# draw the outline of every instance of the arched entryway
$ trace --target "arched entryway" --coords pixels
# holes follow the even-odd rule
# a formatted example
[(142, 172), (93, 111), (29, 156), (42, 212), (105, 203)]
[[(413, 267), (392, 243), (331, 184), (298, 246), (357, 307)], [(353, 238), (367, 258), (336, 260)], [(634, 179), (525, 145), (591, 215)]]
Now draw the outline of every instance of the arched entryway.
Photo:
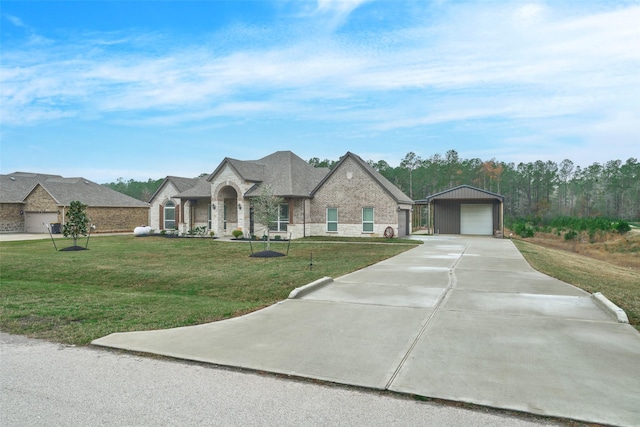
[(239, 210), (238, 203), (238, 193), (234, 187), (230, 186), (225, 186), (220, 189), (217, 196), (218, 216), (218, 227), (221, 231), (223, 235), (231, 234), (232, 231), (238, 228), (239, 217), (238, 210)]

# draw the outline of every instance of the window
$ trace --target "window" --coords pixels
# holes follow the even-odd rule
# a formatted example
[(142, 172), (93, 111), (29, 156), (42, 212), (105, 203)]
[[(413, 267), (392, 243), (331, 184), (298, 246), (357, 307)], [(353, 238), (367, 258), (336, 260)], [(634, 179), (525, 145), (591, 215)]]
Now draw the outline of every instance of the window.
[(270, 231), (287, 231), (287, 226), (289, 222), (289, 203), (281, 203), (278, 208), (278, 216), (277, 220), (272, 222), (270, 225)]
[(168, 230), (174, 229), (176, 225), (175, 216), (175, 204), (171, 201), (166, 201), (164, 208), (164, 229), (170, 229)]
[(336, 208), (327, 208), (327, 231), (330, 232), (337, 232), (338, 230), (338, 209)]
[(363, 220), (362, 219), (363, 231), (365, 233), (373, 233), (374, 229), (374, 208), (370, 207), (365, 207), (362, 212), (362, 216)]

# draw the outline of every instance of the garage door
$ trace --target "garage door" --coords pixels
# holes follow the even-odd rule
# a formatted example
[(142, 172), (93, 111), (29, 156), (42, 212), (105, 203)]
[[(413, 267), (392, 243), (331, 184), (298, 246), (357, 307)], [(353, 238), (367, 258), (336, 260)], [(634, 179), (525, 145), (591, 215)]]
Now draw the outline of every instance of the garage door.
[(461, 234), (482, 235), (493, 235), (493, 206), (490, 204), (461, 204)]
[(58, 221), (58, 217), (57, 213), (30, 213), (26, 212), (25, 215), (25, 231), (28, 233), (49, 233), (45, 225), (46, 224), (54, 223)]

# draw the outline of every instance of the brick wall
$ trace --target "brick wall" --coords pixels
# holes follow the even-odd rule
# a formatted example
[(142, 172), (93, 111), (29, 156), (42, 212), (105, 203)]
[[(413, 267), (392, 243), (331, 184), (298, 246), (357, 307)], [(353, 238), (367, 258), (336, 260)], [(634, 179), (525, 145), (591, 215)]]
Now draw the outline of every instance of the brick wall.
[(96, 225), (96, 232), (102, 233), (111, 232), (131, 232), (136, 227), (147, 224), (149, 213), (148, 208), (144, 207), (126, 208), (128, 207), (87, 207), (87, 214), (92, 223)]
[[(58, 212), (60, 209), (56, 202), (46, 190), (42, 186), (38, 184), (33, 191), (29, 194), (25, 200), (25, 204), (23, 208), (24, 212)], [(61, 220), (60, 215), (58, 220)]]
[[(338, 208), (338, 234), (348, 236), (379, 236), (383, 234), (386, 227), (391, 226), (396, 234), (398, 230), (398, 203), (357, 163), (351, 159), (347, 159), (332, 175), (315, 195), (311, 202), (309, 217), (309, 231), (311, 235), (329, 235), (337, 233), (326, 233), (326, 208)], [(374, 233), (362, 233), (362, 211), (363, 207), (374, 207)]]

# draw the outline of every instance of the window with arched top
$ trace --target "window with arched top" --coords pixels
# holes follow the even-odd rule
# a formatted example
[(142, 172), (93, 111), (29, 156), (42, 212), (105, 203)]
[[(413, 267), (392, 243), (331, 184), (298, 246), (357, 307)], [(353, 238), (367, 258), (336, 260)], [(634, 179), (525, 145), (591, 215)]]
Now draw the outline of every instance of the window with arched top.
[(171, 201), (167, 201), (164, 206), (164, 229), (168, 229), (170, 230), (175, 228), (176, 224), (176, 219), (175, 204)]

